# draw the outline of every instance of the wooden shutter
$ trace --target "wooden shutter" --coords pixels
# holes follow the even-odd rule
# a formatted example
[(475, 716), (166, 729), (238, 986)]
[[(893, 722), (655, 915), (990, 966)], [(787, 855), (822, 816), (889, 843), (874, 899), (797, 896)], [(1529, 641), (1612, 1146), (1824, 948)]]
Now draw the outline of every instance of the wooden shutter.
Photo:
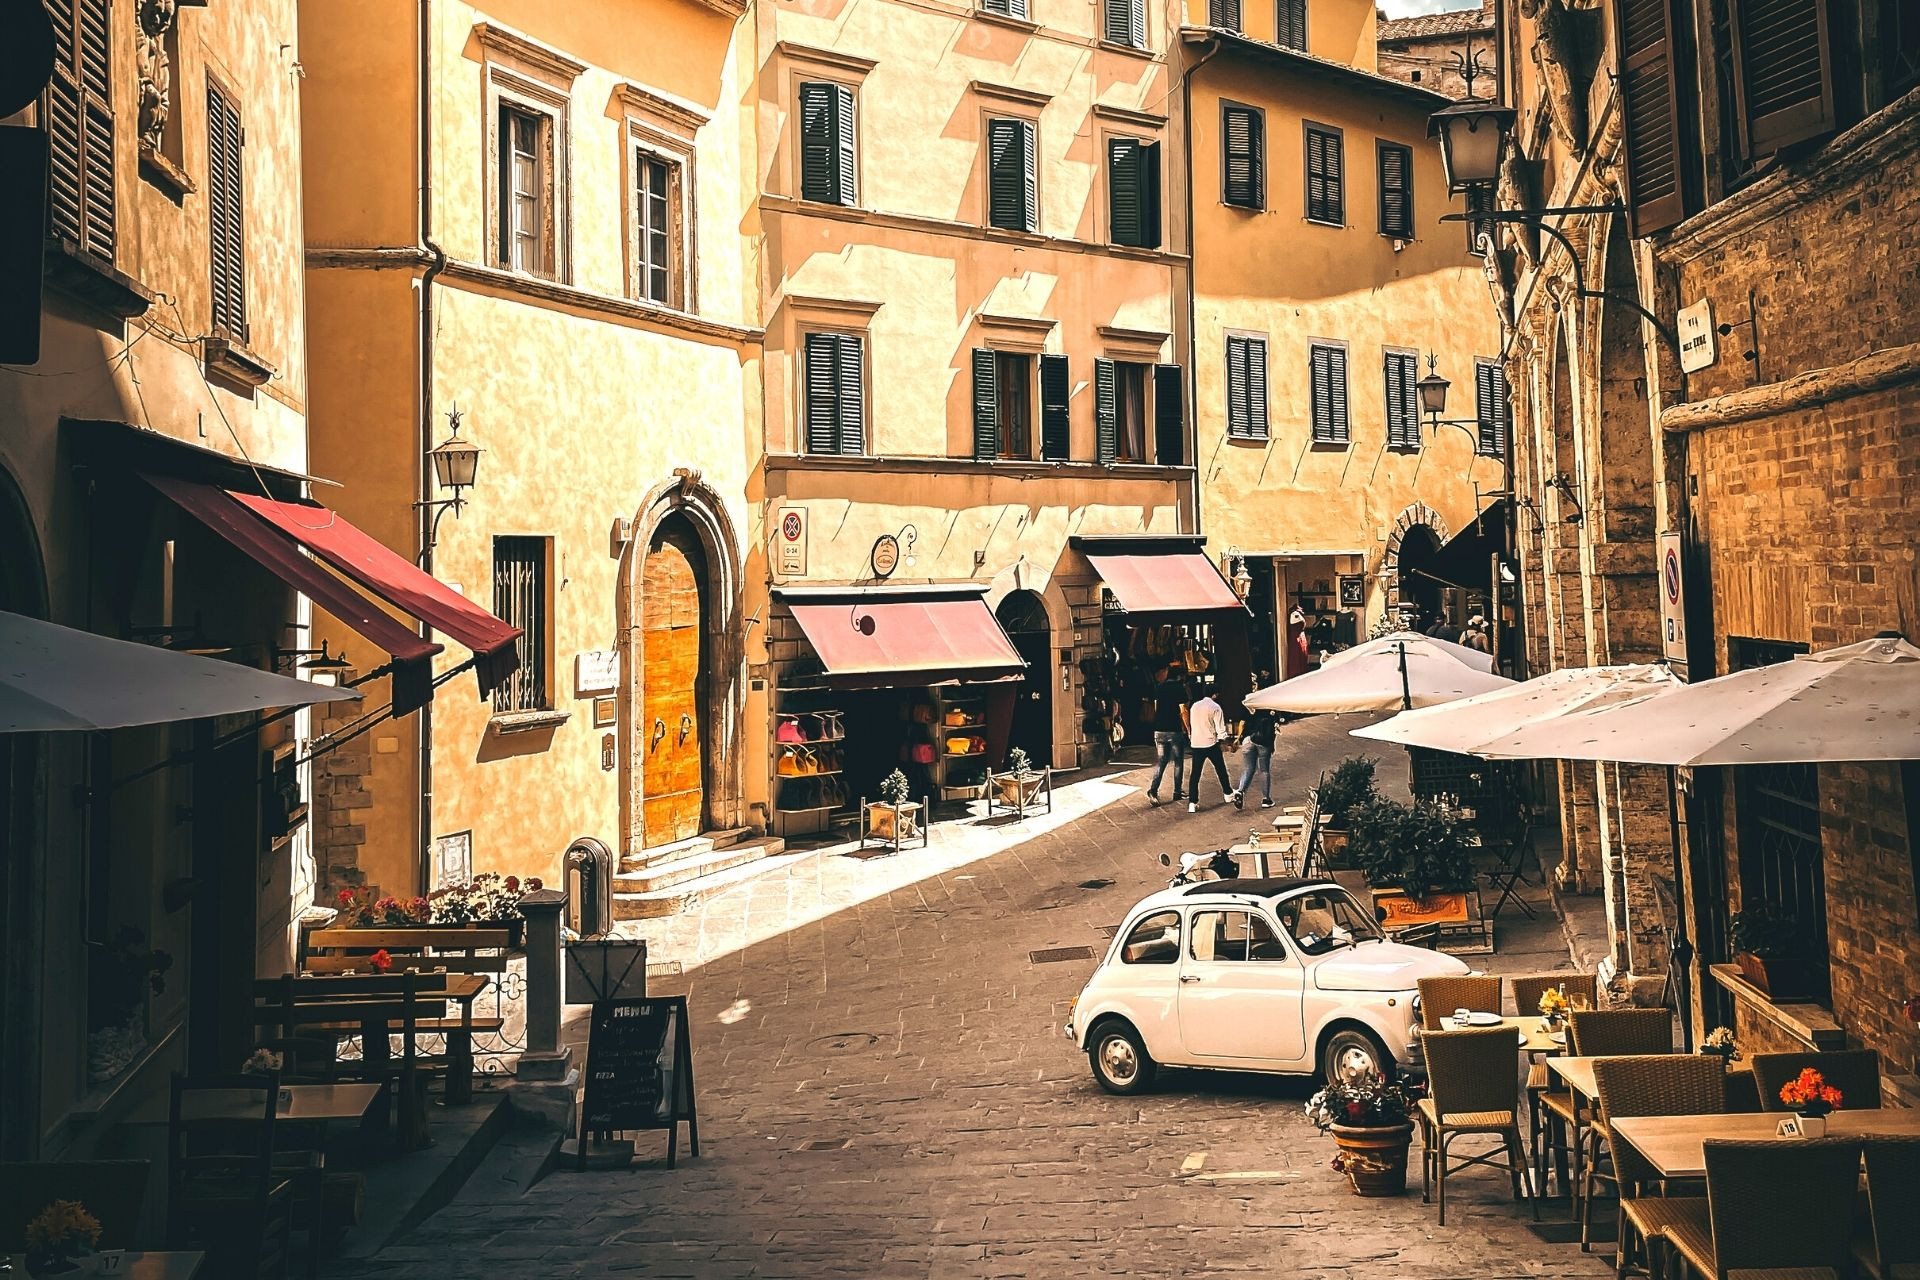
[(1096, 358), (1094, 383), (1096, 434), (1096, 461), (1102, 465), (1113, 464), (1117, 455), (1117, 404), (1115, 364), (1111, 359)]
[(1252, 209), (1264, 208), (1264, 114), (1253, 108), (1223, 103), (1223, 200), (1225, 204)]
[(1208, 20), (1210, 26), (1238, 33), (1242, 27), (1241, 12), (1241, 0), (1208, 0)]
[(837, 334), (807, 334), (804, 346), (805, 418), (806, 452), (818, 454), (839, 453), (838, 383), (836, 375)]
[(835, 154), (836, 85), (810, 82), (799, 85), (801, 125), (801, 194), (803, 199), (836, 204), (837, 189)]
[(1043, 354), (1039, 358), (1039, 379), (1041, 403), (1041, 453), (1044, 460), (1065, 461), (1071, 457), (1070, 414), (1071, 385), (1069, 361), (1066, 355)]
[(1022, 193), (1024, 164), (1022, 156), (1020, 121), (992, 118), (988, 123), (989, 226), (1002, 229), (1025, 230)]
[(1155, 462), (1161, 465), (1176, 466), (1184, 462), (1184, 401), (1183, 370), (1178, 364), (1161, 364), (1154, 367), (1154, 412)]
[(1142, 217), (1140, 142), (1134, 139), (1117, 138), (1109, 140), (1109, 206), (1110, 235), (1113, 243), (1125, 246), (1140, 246), (1144, 244)]
[(1614, 16), (1619, 62), (1618, 86), (1623, 105), (1625, 167), (1623, 184), (1631, 235), (1644, 236), (1677, 224), (1685, 215), (1681, 164), (1683, 153), (1672, 0), (1615, 0)]
[(1306, 0), (1276, 0), (1276, 43), (1283, 47), (1303, 52), (1307, 50)]
[(1350, 439), (1347, 397), (1346, 349), (1332, 346), (1314, 345), (1311, 349), (1311, 410), (1313, 439), (1315, 443), (1347, 443)]
[(976, 348), (972, 350), (973, 457), (977, 460), (991, 460), (1000, 456), (999, 401), (997, 386), (997, 355), (992, 349)]
[(1831, 131), (1837, 126), (1833, 60), (1828, 28), (1826, 0), (1729, 0), (1738, 122), (1745, 156), (1758, 157)]
[(1483, 361), (1476, 365), (1476, 388), (1477, 452), (1489, 456), (1500, 457), (1505, 455), (1509, 413), (1506, 384), (1503, 370), (1498, 363)]
[(1307, 203), (1306, 216), (1311, 220), (1344, 226), (1343, 143), (1341, 135), (1334, 131), (1308, 125), (1306, 131)]
[(1248, 344), (1246, 339), (1229, 334), (1226, 339), (1226, 374), (1227, 430), (1230, 438), (1249, 438), (1251, 434), (1248, 383)]
[(245, 283), (244, 189), (242, 158), (242, 129), (237, 108), (217, 84), (209, 80), (207, 91), (208, 160), (208, 201), (210, 241), (211, 316), (214, 326), (244, 342), (247, 334)]
[(1024, 19), (1028, 17), (1028, 0), (981, 0), (980, 8), (986, 12)]
[(1144, 0), (1103, 0), (1102, 35), (1107, 42), (1133, 47), (1142, 45), (1144, 30)]
[(846, 86), (834, 85), (834, 121), (837, 168), (836, 203), (849, 206), (854, 205), (857, 199), (855, 99), (853, 91)]
[(1157, 248), (1162, 244), (1161, 217), (1161, 144), (1157, 142), (1141, 142), (1138, 147), (1136, 158), (1136, 170), (1138, 177), (1138, 215), (1140, 230), (1140, 247)]
[(48, 235), (111, 263), (115, 255), (117, 211), (112, 86), (110, 6), (108, 0), (45, 0), (54, 34), (55, 64), (44, 98), (50, 157)]
[(1411, 148), (1397, 144), (1383, 142), (1378, 145), (1377, 153), (1379, 173), (1379, 218), (1381, 234), (1405, 240), (1414, 239), (1412, 169), (1413, 161)]
[(1267, 392), (1267, 369), (1268, 353), (1267, 342), (1261, 338), (1245, 339), (1247, 351), (1247, 412), (1249, 437), (1263, 440), (1269, 438), (1269, 418)]
[(1387, 352), (1384, 359), (1384, 389), (1386, 404), (1388, 448), (1412, 451), (1420, 448), (1416, 383), (1417, 361), (1413, 355), (1397, 352)]
[(864, 427), (864, 371), (862, 338), (853, 335), (835, 335), (834, 367), (837, 386), (836, 406), (837, 452), (854, 455), (864, 454), (866, 450)]
[(1144, 48), (1146, 44), (1145, 0), (1127, 0), (1127, 9), (1130, 28), (1130, 38), (1125, 42), (1136, 48)]

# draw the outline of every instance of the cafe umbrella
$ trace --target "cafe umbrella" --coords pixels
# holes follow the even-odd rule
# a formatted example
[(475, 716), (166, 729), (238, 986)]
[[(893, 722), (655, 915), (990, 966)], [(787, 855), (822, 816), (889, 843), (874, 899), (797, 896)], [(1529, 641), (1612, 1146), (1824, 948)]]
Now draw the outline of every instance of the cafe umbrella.
[(1479, 671), (1490, 672), (1495, 667), (1492, 655), (1465, 645), (1408, 631), (1390, 633), (1328, 655), (1321, 664), (1322, 669), (1360, 659), (1380, 651), (1392, 651), (1393, 647), (1404, 642), (1416, 649), (1422, 649), (1451, 658)]
[(1566, 668), (1460, 700), (1404, 712), (1389, 719), (1352, 730), (1353, 736), (1461, 754), (1478, 754), (1478, 747), (1540, 722), (1581, 711), (1591, 711), (1627, 700), (1684, 688), (1664, 667), (1646, 664), (1582, 668)]
[(1507, 687), (1515, 682), (1462, 662), (1439, 647), (1446, 643), (1410, 635), (1384, 638), (1341, 655), (1341, 660), (1253, 693), (1245, 699), (1245, 707), (1301, 714), (1323, 714), (1403, 710), (1436, 705)]

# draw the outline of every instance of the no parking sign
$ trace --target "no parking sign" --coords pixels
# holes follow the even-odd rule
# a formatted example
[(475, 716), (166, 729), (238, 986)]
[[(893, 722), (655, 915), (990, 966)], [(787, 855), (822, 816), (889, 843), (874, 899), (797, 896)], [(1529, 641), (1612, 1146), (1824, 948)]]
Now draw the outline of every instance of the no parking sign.
[(1681, 535), (1677, 532), (1664, 532), (1658, 535), (1660, 595), (1663, 655), (1666, 659), (1684, 664), (1687, 658), (1685, 622), (1684, 578), (1681, 556)]

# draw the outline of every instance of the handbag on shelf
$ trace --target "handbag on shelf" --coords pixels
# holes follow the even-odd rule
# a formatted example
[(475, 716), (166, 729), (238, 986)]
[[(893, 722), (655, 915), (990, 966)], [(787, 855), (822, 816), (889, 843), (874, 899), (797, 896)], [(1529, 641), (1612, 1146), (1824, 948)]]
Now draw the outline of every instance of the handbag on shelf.
[(913, 763), (924, 765), (933, 763), (936, 758), (936, 753), (932, 743), (918, 743), (911, 746), (910, 753), (910, 758)]
[(778, 720), (775, 736), (776, 742), (782, 744), (797, 744), (805, 740), (798, 716), (782, 714)]
[(837, 710), (814, 712), (819, 729), (818, 737), (822, 739), (835, 740), (844, 737), (843, 711)]

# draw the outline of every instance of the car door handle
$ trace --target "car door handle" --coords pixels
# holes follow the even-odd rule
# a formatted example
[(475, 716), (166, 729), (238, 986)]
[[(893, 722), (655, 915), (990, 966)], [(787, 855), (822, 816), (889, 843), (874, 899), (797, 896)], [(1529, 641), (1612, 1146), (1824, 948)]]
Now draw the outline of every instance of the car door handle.
[(1198, 975), (1181, 975), (1179, 979), (1180, 983), (1196, 983), (1202, 980)]

